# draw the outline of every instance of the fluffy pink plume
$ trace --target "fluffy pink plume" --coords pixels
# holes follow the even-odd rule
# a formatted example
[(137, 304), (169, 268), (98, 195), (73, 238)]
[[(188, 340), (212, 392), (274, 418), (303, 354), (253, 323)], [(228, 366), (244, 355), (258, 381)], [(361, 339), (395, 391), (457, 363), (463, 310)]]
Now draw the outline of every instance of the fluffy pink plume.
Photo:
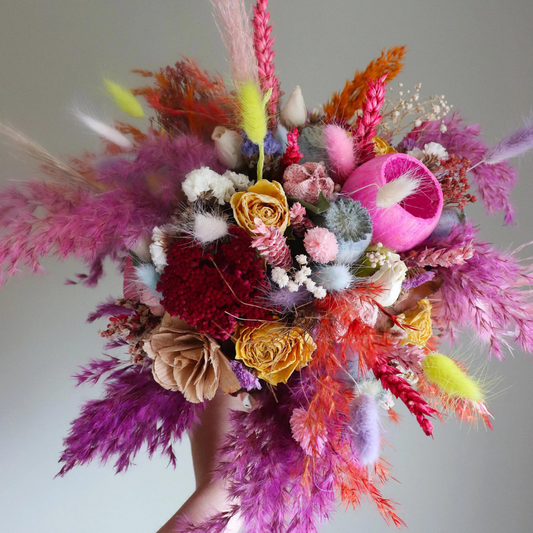
[(258, 236), (252, 240), (251, 246), (257, 249), (266, 260), (268, 264), (274, 267), (280, 267), (288, 270), (292, 265), (292, 259), (290, 251), (285, 238), (278, 227), (273, 226), (267, 227), (259, 218), (255, 218), (254, 222), (257, 228), (252, 231)]
[(313, 261), (321, 263), (327, 263), (334, 260), (338, 253), (338, 243), (334, 234), (325, 228), (315, 227), (307, 231), (304, 238), (304, 245), (307, 252), (313, 260)]
[(237, 85), (244, 82), (258, 79), (258, 66), (255, 54), (252, 30), (249, 19), (246, 12), (246, 8), (243, 0), (211, 0), (214, 10), (217, 23), (223, 42), (227, 49), (234, 83)]
[(334, 177), (336, 182), (343, 184), (354, 169), (356, 162), (354, 150), (353, 139), (346, 130), (339, 126), (334, 124), (330, 124), (324, 128), (325, 142), (329, 160), (330, 166), (334, 173)]
[(334, 181), (327, 175), (323, 164), (314, 162), (307, 162), (302, 165), (296, 164), (291, 165), (284, 171), (284, 182), (283, 187), (288, 195), (305, 201), (314, 204), (317, 202), (321, 191), (328, 200), (334, 195)]

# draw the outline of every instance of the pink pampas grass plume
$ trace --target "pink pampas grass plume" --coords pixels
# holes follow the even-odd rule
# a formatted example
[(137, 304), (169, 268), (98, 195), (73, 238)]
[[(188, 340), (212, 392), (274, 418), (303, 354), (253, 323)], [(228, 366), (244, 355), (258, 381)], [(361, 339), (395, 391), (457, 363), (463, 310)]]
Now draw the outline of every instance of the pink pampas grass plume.
[(307, 252), (314, 262), (327, 263), (334, 260), (338, 253), (338, 243), (334, 234), (325, 228), (315, 227), (307, 231), (304, 238), (304, 245)]
[(211, 0), (214, 10), (216, 21), (223, 41), (228, 51), (229, 59), (233, 80), (236, 86), (249, 81), (257, 81), (258, 77), (258, 65), (254, 50), (254, 45), (251, 25), (247, 15), (244, 0)]
[(257, 236), (252, 241), (251, 246), (257, 249), (270, 266), (287, 269), (292, 266), (292, 259), (290, 251), (285, 238), (278, 227), (273, 226), (267, 227), (259, 218), (255, 218), (253, 223), (257, 226), (253, 231)]
[(353, 137), (349, 135), (347, 131), (338, 125), (330, 124), (324, 128), (325, 141), (330, 167), (334, 173), (335, 181), (342, 185), (355, 168), (356, 162), (353, 141)]

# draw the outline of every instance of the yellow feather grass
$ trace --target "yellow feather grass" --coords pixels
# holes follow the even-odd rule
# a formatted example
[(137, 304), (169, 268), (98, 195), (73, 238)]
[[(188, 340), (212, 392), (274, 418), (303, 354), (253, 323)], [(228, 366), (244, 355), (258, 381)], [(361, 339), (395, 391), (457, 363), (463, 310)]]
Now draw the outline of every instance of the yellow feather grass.
[(436, 385), (444, 392), (448, 395), (471, 400), (475, 402), (482, 402), (484, 399), (484, 395), (478, 383), (471, 378), (450, 358), (444, 355), (436, 353), (432, 353), (425, 358), (422, 363), (423, 372), (428, 381)]
[(237, 90), (237, 96), (239, 105), (241, 121), (241, 127), (251, 141), (259, 147), (259, 158), (257, 170), (258, 176), (257, 181), (262, 180), (264, 161), (264, 140), (267, 134), (268, 117), (266, 111), (266, 106), (270, 98), (273, 89), (270, 89), (263, 98), (256, 81), (249, 81), (242, 84)]
[(134, 95), (131, 91), (108, 79), (104, 78), (105, 87), (110, 96), (118, 108), (129, 115), (136, 118), (143, 118), (145, 114), (142, 107)]

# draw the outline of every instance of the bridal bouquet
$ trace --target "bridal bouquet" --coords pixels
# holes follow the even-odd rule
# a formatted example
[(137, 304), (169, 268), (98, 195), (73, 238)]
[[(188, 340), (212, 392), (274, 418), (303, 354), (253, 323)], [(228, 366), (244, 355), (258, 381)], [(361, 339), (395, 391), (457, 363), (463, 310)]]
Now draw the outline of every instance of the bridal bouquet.
[(515, 216), (509, 198), (517, 173), (507, 160), (533, 147), (533, 127), (530, 122), (492, 148), (482, 142), (478, 125), (467, 125), (441, 95), (424, 99), (420, 87), (389, 86), (402, 69), (405, 47), (386, 50), (322, 106), (309, 111), (298, 86), (284, 98), (275, 69), (267, 0), (257, 0), (250, 23), (241, 0), (212, 0), (217, 21), (229, 58), (231, 80), (203, 71), (188, 58), (155, 72), (136, 71), (148, 84), (132, 90), (105, 79), (110, 98), (133, 120), (109, 124), (80, 111), (79, 119), (103, 139), (103, 151), (62, 162), (18, 132), (2, 125), (1, 132), (38, 162), (47, 179), (17, 183), (0, 193), (0, 259), (2, 280), (23, 268), (38, 272), (43, 256), (81, 258), (89, 270), (68, 283), (98, 284), (105, 260), (113, 260), (124, 275), (123, 293), (101, 304), (88, 320), (106, 317), (101, 331), (106, 351), (115, 349), (123, 354), (92, 361), (76, 375), (78, 383), (105, 382), (103, 398), (86, 402), (65, 441), (60, 475), (93, 459), (114, 460), (117, 472), (126, 469), (140, 449), (165, 454), (174, 465), (173, 442), (178, 441), (217, 392), (250, 395), (255, 408), (233, 413), (218, 472), (239, 504), (199, 525), (184, 525), (184, 530), (220, 532), (235, 513), (241, 514), (247, 532), (312, 532), (333, 510), (337, 496), (355, 506), (365, 494), (375, 502), (380, 513), (397, 526), (403, 523), (379, 488), (388, 478), (387, 463), (380, 458), (383, 423), (399, 420), (393, 405), (403, 402), (429, 437), (435, 421), (451, 414), (466, 422), (491, 424), (483, 383), (469, 375), (466, 365), (441, 351), (442, 339), (454, 340), (459, 331), (470, 328), (492, 356), (501, 358), (510, 342), (533, 352), (532, 271), (511, 252), (501, 252), (477, 238), (478, 229), (464, 214), (471, 202), (482, 201), (488, 213), (503, 213), (508, 224)]

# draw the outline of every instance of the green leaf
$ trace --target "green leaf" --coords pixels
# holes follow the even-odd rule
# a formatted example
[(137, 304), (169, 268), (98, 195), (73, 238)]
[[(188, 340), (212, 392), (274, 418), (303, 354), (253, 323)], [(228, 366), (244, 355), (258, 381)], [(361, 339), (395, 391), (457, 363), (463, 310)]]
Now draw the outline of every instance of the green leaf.
[(296, 198), (288, 197), (288, 200), (294, 203), (298, 202), (299, 203), (308, 210), (313, 213), (319, 215), (327, 211), (331, 206), (327, 199), (325, 197), (321, 190), (318, 200), (316, 204), (312, 204)]

